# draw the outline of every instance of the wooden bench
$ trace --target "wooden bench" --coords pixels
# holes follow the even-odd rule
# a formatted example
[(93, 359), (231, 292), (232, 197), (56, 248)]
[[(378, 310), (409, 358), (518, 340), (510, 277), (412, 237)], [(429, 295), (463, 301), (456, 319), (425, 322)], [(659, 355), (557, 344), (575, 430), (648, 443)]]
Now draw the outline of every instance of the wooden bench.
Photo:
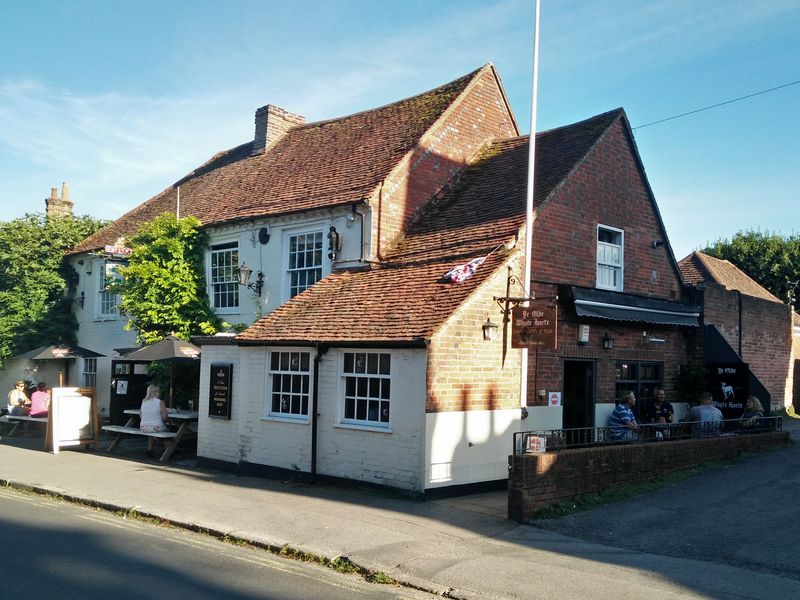
[(10, 438), (22, 424), (25, 436), (29, 435), (29, 423), (42, 423), (46, 425), (48, 422), (48, 417), (32, 417), (28, 415), (14, 415), (6, 414), (1, 419), (13, 425), (12, 429), (7, 433)]
[(152, 453), (155, 440), (158, 439), (170, 440), (165, 449), (160, 459), (160, 462), (167, 462), (169, 459), (177, 444), (177, 432), (170, 431), (156, 432), (145, 432), (137, 427), (114, 425), (105, 425), (100, 428), (107, 432), (118, 433), (116, 437), (109, 446), (107, 450), (112, 451), (117, 447), (125, 435), (130, 435), (143, 436), (148, 438), (148, 453)]

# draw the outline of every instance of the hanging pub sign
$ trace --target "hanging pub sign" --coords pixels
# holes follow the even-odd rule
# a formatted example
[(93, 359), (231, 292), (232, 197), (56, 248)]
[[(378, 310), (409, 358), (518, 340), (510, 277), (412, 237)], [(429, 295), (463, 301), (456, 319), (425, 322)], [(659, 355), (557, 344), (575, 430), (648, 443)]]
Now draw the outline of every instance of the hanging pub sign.
[(720, 409), (725, 419), (735, 419), (740, 417), (744, 409), (745, 400), (749, 394), (748, 380), (749, 376), (749, 368), (747, 363), (710, 363), (706, 365), (708, 389), (711, 393), (716, 407)]
[(557, 344), (557, 306), (546, 300), (532, 301), (528, 307), (516, 306), (512, 311), (512, 331), (511, 344), (512, 348), (550, 348), (555, 349)]
[(232, 377), (233, 364), (211, 364), (210, 371), (209, 413), (209, 417), (231, 419)]

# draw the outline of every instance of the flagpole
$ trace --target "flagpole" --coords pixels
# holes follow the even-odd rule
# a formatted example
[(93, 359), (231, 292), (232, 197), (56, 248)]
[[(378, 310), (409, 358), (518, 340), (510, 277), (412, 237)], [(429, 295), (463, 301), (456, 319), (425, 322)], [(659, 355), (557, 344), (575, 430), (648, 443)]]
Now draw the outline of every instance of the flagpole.
[[(534, 7), (534, 29), (533, 52), (531, 111), (529, 150), (527, 181), (526, 212), (525, 243), (525, 259), (523, 285), (532, 294), (532, 252), (534, 209), (534, 184), (536, 137), (538, 89), (538, 55), (540, 8), (540, 0), (535, 0)], [(523, 347), (521, 361), (520, 404), (521, 408), (526, 409), (528, 392), (528, 349)]]

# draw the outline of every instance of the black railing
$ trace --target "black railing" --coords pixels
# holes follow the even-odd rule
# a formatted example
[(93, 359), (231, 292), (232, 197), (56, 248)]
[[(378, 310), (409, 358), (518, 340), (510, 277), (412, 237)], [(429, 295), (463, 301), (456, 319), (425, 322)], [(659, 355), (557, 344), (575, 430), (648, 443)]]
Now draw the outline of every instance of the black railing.
[(680, 422), (664, 424), (640, 424), (637, 429), (607, 426), (601, 427), (537, 430), (513, 433), (513, 454), (542, 452), (551, 452), (567, 449), (619, 444), (651, 443), (690, 438), (704, 438), (737, 435), (745, 435), (782, 430), (782, 417), (763, 417), (746, 421), (734, 419), (712, 422)]

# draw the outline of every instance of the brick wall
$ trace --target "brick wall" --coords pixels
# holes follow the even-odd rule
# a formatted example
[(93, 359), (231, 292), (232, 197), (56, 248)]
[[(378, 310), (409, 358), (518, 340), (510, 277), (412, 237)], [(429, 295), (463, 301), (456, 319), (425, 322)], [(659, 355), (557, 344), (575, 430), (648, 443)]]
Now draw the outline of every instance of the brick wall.
[[(561, 284), (592, 288), (596, 285), (597, 224), (624, 230), (624, 292), (673, 301), (681, 300), (681, 282), (665, 246), (652, 247), (653, 240), (664, 240), (665, 236), (622, 123), (617, 121), (589, 154), (584, 162), (549, 202), (539, 209), (534, 225), (532, 288), (538, 298), (569, 292)], [(616, 361), (624, 360), (664, 362), (664, 385), (671, 400), (677, 401), (677, 365), (685, 363), (688, 344), (685, 330), (677, 327), (656, 327), (620, 322), (598, 322), (579, 319), (569, 298), (561, 297), (559, 303), (558, 349), (531, 352), (528, 374), (528, 405), (541, 405), (546, 402), (537, 395), (537, 390), (563, 391), (563, 360), (568, 359), (584, 359), (596, 361), (596, 403), (611, 403), (615, 400)], [(577, 343), (578, 325), (590, 323), (590, 340), (585, 346)], [(606, 332), (614, 341), (614, 350), (603, 350), (602, 339)], [(666, 343), (655, 345), (645, 341), (651, 337), (663, 338)]]
[(745, 435), (708, 439), (684, 440), (638, 445), (618, 445), (603, 447), (567, 450), (542, 454), (513, 455), (509, 459), (510, 471), (509, 476), (508, 517), (523, 522), (535, 517), (535, 512), (553, 503), (570, 500), (582, 495), (598, 493), (615, 486), (650, 480), (661, 474), (711, 461), (731, 459), (744, 452), (759, 451), (787, 444), (789, 440), (789, 432), (772, 432), (753, 435)]
[(666, 234), (660, 227), (655, 209), (634, 158), (622, 124), (617, 121), (548, 204), (539, 209), (533, 231), (533, 281), (565, 283), (585, 287), (596, 287), (596, 265), (597, 224), (624, 229), (624, 292), (677, 301), (681, 296), (681, 283), (665, 246), (652, 247), (653, 240), (664, 240)]
[[(440, 330), (433, 337), (429, 347), (429, 355), (426, 412), (489, 410), (519, 407), (521, 350), (510, 348), (510, 322), (508, 329), (507, 351), (504, 365), (502, 361), (503, 336), (502, 331), (502, 314), (492, 296), (505, 297), (508, 272), (505, 265), (485, 282), (477, 292), (457, 309)], [(484, 341), (482, 327), (488, 317), (501, 327), (494, 341)], [(521, 255), (512, 261), (514, 273), (520, 274)]]
[(398, 237), (419, 209), (468, 162), (487, 141), (497, 138), (508, 138), (518, 134), (500, 89), (493, 69), (486, 69), (469, 86), (438, 123), (421, 139), (418, 147), (401, 161), (386, 179), (377, 197), (370, 202), (377, 215), (377, 227), (373, 228), (371, 248), (375, 248), (382, 254)]
[[(704, 322), (717, 328), (733, 350), (739, 353), (742, 359), (770, 393), (773, 409), (780, 409), (791, 394), (790, 387), (792, 363), (792, 338), (791, 311), (788, 305), (740, 294), (713, 283), (704, 284)], [(740, 298), (741, 302), (741, 330), (740, 325)]]

